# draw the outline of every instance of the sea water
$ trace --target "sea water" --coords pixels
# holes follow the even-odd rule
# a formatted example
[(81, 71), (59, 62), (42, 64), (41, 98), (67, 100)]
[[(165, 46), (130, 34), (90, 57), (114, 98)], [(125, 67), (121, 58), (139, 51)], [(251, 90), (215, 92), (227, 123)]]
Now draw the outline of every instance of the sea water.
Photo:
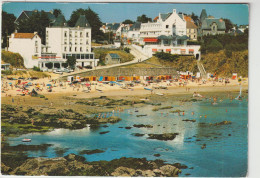
[[(168, 109), (156, 111), (151, 111), (156, 106), (146, 105), (139, 108), (137, 113), (134, 108), (114, 114), (122, 118), (122, 121), (114, 124), (104, 124), (100, 126), (108, 125), (105, 127), (92, 128), (88, 127), (79, 130), (59, 129), (45, 133), (36, 133), (23, 135), (19, 137), (8, 139), (8, 143), (12, 146), (20, 144), (30, 144), (34, 145), (47, 144), (53, 144), (47, 150), (37, 151), (27, 151), (28, 155), (32, 157), (50, 157), (64, 156), (70, 153), (78, 154), (83, 150), (90, 150), (99, 149), (105, 152), (88, 155), (83, 155), (88, 161), (111, 160), (123, 157), (147, 158), (149, 160), (161, 159), (169, 163), (179, 163), (187, 165), (188, 169), (183, 169), (181, 176), (186, 176), (187, 172), (192, 176), (198, 176), (203, 177), (208, 176), (215, 177), (226, 176), (224, 177), (245, 176), (247, 172), (248, 132), (247, 126), (248, 122), (248, 107), (247, 96), (245, 96), (242, 101), (234, 100), (224, 97), (222, 101), (218, 101), (216, 105), (212, 105), (212, 100), (207, 99), (197, 102), (181, 102), (171, 97), (160, 107), (167, 106), (173, 106), (173, 109)], [(148, 134), (162, 134), (165, 133), (179, 133), (173, 141), (166, 141), (147, 139)], [(132, 126), (135, 124), (148, 124), (153, 126), (153, 128), (136, 128)], [(232, 123), (228, 125), (213, 126), (208, 124), (221, 122), (224, 121), (231, 121)], [(180, 114), (168, 112), (176, 109), (185, 110), (184, 117), (182, 112)], [(27, 143), (20, 142), (24, 138), (31, 138), (33, 142)], [(140, 133), (145, 135), (141, 137), (132, 136), (132, 133)], [(181, 121), (185, 119), (193, 120), (194, 118), (197, 122)], [(135, 115), (147, 114), (147, 116), (139, 117)], [(99, 133), (105, 131), (110, 131), (104, 135)], [(201, 123), (209, 123), (205, 126), (201, 126)], [(206, 148), (202, 149), (202, 144), (206, 144)], [(160, 157), (155, 157), (154, 154), (160, 154)], [(130, 125), (131, 129), (124, 129)]]

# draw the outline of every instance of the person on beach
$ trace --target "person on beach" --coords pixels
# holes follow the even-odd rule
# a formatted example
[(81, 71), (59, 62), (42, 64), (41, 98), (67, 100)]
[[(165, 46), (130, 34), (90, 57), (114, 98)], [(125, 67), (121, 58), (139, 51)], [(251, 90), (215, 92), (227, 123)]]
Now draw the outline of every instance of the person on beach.
[(14, 103), (14, 98), (12, 98), (12, 103)]

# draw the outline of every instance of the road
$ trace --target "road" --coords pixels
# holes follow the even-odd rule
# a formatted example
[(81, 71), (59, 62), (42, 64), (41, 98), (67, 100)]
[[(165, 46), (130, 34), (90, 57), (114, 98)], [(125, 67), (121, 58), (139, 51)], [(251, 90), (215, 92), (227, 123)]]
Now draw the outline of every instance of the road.
[(141, 61), (141, 62), (146, 60), (150, 58), (149, 57), (145, 55), (132, 46), (131, 45), (127, 46), (125, 46), (131, 49), (130, 52), (134, 57), (134, 60), (128, 62), (116, 64), (111, 65), (107, 66), (98, 66), (93, 69), (85, 69), (78, 71), (77, 71), (70, 73), (61, 75), (59, 78), (68, 76), (75, 75), (89, 71), (96, 70), (105, 69), (110, 68), (123, 66), (137, 63), (140, 61)]

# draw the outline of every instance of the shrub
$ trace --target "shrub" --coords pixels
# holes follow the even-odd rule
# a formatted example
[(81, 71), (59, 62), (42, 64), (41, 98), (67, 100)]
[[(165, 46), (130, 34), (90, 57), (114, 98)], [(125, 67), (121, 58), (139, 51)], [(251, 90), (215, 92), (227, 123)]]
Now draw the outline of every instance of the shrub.
[(130, 48), (125, 47), (124, 50), (125, 52), (130, 53)]
[(201, 45), (201, 42), (197, 41), (187, 41), (187, 45)]
[(180, 57), (177, 55), (175, 55), (167, 53), (162, 52), (158, 52), (153, 55), (161, 59), (169, 61), (174, 61), (178, 59)]
[(217, 52), (221, 50), (222, 48), (223, 50), (223, 46), (218, 40), (214, 39), (213, 39), (208, 46), (209, 47), (207, 47), (209, 52)]
[(4, 70), (0, 72), (3, 74), (8, 75), (12, 75), (13, 74), (11, 70)]
[(34, 66), (33, 69), (35, 71), (41, 71), (39, 67)]

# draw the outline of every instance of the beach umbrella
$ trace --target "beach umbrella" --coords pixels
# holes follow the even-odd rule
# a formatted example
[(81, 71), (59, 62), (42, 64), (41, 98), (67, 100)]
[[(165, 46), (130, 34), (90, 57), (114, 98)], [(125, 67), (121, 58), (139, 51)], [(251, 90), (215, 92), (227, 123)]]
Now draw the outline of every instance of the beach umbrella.
[(11, 85), (13, 83), (8, 83)]
[(23, 82), (20, 84), (25, 84), (29, 82)]
[(86, 83), (86, 86), (90, 86), (90, 84), (88, 83)]
[(47, 84), (46, 86), (53, 86), (51, 84)]
[(32, 85), (31, 81), (30, 83), (29, 81), (28, 85)]

